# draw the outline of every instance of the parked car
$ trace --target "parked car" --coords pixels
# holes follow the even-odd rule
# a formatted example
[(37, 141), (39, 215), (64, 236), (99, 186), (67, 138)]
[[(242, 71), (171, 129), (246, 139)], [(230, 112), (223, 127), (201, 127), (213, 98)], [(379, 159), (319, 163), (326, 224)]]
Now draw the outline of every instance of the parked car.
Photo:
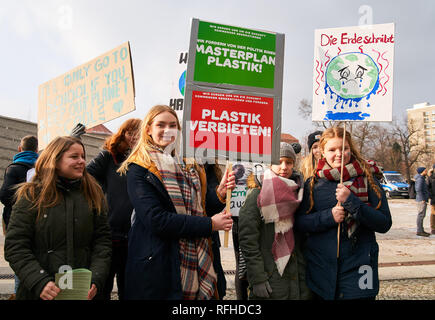
[(381, 181), (381, 185), (386, 193), (387, 198), (390, 198), (394, 196), (400, 196), (405, 198), (409, 198), (409, 194), (408, 192), (409, 186), (408, 184), (400, 173), (396, 171), (384, 171), (382, 180)]

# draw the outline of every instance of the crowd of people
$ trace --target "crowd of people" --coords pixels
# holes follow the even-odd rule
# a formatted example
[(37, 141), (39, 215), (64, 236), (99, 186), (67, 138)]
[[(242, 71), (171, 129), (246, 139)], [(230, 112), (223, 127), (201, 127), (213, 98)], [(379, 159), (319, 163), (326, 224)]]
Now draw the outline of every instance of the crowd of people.
[[(80, 137), (84, 132), (83, 127), (68, 136), (54, 138), (38, 155), (36, 137), (23, 137), (18, 153), (6, 171), (0, 197), (4, 205), (5, 258), (17, 276), (16, 299), (55, 299), (61, 290), (56, 284), (54, 276), (64, 266), (88, 269), (93, 273), (87, 299), (111, 300), (115, 277), (119, 300), (200, 300), (223, 299), (226, 294), (226, 283), (220, 257), (219, 231), (233, 231), (237, 267), (242, 257), (245, 276), (236, 286), (238, 299), (289, 299), (294, 300), (375, 299), (379, 291), (378, 260), (379, 249), (374, 232), (385, 233), (390, 229), (392, 222), (386, 196), (378, 180), (382, 170), (375, 162), (364, 158), (355, 146), (351, 135), (340, 126), (314, 132), (308, 136), (307, 153), (298, 166), (297, 155), (301, 148), (281, 141), (278, 164), (256, 166), (247, 179), (248, 194), (237, 218), (225, 209), (227, 191), (235, 189), (237, 170), (224, 170), (216, 163), (203, 164), (193, 159), (182, 158), (177, 149), (181, 134), (181, 127), (176, 112), (168, 106), (158, 104), (150, 110), (144, 119), (129, 119), (122, 124), (117, 132), (107, 139), (101, 152), (86, 165), (86, 152)], [(435, 175), (430, 189), (422, 201), (427, 202), (431, 190), (435, 190)], [(32, 166), (34, 170), (31, 177), (26, 176)]]

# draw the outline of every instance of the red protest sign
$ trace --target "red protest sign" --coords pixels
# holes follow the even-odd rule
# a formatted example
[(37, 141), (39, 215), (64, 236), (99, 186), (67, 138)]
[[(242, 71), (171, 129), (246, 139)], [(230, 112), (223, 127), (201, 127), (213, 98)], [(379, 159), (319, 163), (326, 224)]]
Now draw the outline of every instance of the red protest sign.
[(193, 91), (192, 96), (190, 125), (190, 133), (189, 146), (192, 148), (200, 148), (252, 154), (271, 155), (272, 143), (273, 113), (273, 98), (267, 97), (235, 94), (200, 91)]

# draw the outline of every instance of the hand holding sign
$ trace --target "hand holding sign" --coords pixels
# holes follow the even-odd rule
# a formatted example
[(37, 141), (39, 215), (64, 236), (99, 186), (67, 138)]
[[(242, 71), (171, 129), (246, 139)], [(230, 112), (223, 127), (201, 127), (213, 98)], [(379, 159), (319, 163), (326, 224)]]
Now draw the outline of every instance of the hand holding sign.
[(216, 214), (212, 217), (212, 230), (214, 231), (218, 231), (223, 230), (227, 232), (231, 230), (233, 221), (232, 221), (231, 217), (231, 213), (224, 211), (220, 212), (222, 213)]
[(224, 199), (227, 195), (228, 190), (232, 191), (236, 186), (235, 172), (233, 171), (226, 170), (224, 175), (217, 189), (217, 193), (218, 192), (220, 197)]

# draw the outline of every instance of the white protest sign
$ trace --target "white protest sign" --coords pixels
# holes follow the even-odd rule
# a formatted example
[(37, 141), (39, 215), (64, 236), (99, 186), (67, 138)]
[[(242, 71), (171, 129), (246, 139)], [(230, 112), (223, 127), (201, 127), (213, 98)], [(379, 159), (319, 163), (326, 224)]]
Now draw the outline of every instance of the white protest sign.
[(395, 40), (394, 33), (394, 23), (376, 25), (323, 29), (315, 30), (315, 41), (313, 83), (313, 104), (312, 121), (319, 121), (333, 120), (340, 121), (392, 121), (393, 75), (394, 45)]

